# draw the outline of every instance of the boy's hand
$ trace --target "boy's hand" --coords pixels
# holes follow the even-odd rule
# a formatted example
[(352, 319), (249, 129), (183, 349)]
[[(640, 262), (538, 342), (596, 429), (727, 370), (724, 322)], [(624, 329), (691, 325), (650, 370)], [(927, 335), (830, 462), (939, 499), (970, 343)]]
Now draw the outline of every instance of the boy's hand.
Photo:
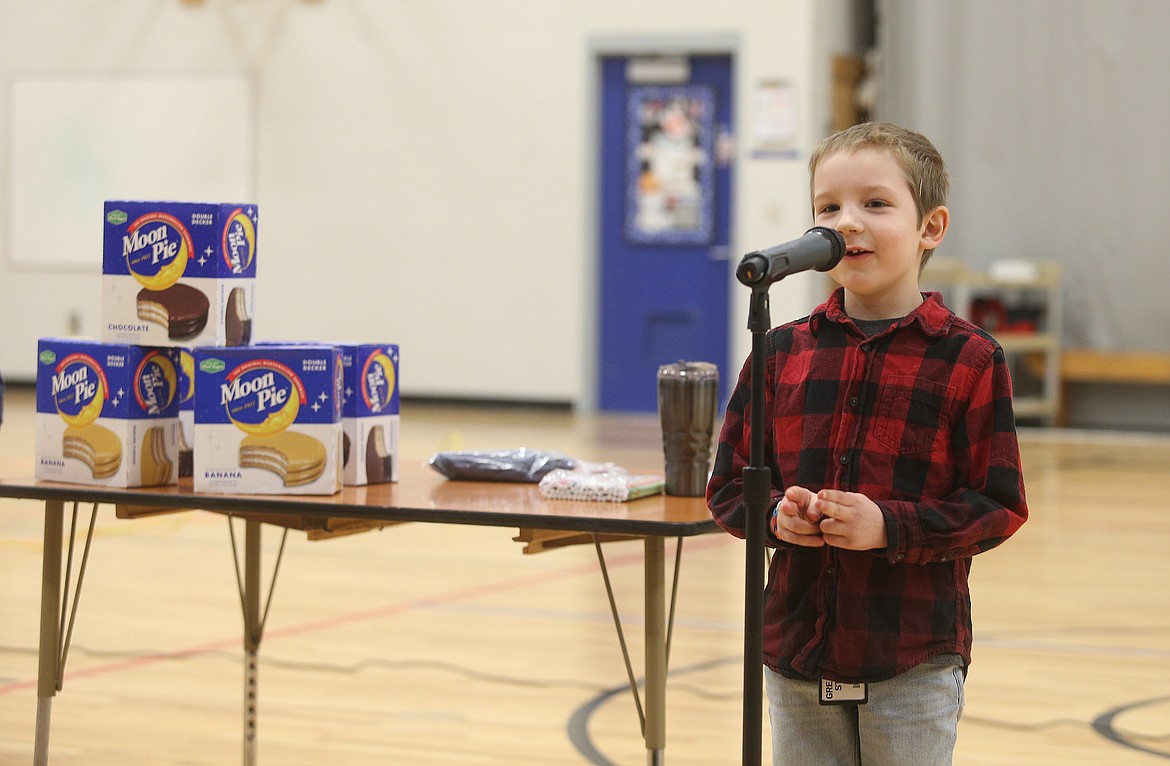
[(811, 512), (823, 517), (819, 525), (825, 543), (834, 547), (860, 551), (886, 548), (888, 541), (884, 516), (874, 502), (863, 494), (826, 489), (819, 492), (811, 505)]
[(779, 540), (806, 547), (820, 547), (826, 544), (818, 524), (822, 516), (812, 507), (817, 501), (816, 495), (806, 488), (794, 486), (788, 488), (771, 519), (772, 532)]
[(876, 504), (865, 495), (828, 489), (815, 494), (803, 487), (794, 486), (787, 489), (771, 520), (772, 531), (780, 540), (807, 547), (831, 546), (851, 550), (884, 549), (888, 543), (884, 516)]

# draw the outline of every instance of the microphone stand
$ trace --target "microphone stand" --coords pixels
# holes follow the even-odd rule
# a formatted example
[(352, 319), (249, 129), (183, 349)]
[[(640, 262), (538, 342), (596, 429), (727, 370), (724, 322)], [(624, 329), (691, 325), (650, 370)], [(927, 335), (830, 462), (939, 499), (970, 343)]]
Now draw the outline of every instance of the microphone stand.
[(844, 237), (834, 228), (812, 227), (799, 240), (745, 255), (736, 272), (737, 279), (752, 289), (747, 328), (752, 332), (750, 465), (742, 471), (743, 500), (745, 509), (745, 594), (743, 740), (743, 766), (760, 766), (762, 726), (763, 605), (765, 547), (772, 482), (766, 449), (766, 334), (771, 328), (768, 286), (789, 274), (810, 269), (829, 271), (841, 261), (846, 249)]
[(752, 285), (748, 329), (752, 332), (750, 465), (743, 470), (743, 495), (745, 510), (745, 544), (744, 688), (743, 711), (743, 766), (761, 766), (762, 713), (763, 617), (763, 578), (767, 513), (770, 503), (771, 477), (765, 452), (767, 423), (765, 410), (766, 360), (766, 333), (771, 327), (768, 290), (769, 283)]

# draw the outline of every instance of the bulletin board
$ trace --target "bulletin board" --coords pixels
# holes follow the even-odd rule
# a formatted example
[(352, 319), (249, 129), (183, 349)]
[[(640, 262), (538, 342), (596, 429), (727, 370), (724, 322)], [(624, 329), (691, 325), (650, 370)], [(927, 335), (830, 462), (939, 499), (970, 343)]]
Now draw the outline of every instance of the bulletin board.
[(713, 89), (703, 85), (675, 85), (671, 86), (644, 86), (631, 89), (628, 104), (626, 236), (632, 243), (670, 245), (701, 245), (710, 243), (714, 224), (714, 152), (713, 147), (715, 106)]
[(50, 77), (17, 79), (10, 84), (8, 98), (9, 131), (5, 221), (6, 257), (12, 265), (27, 268), (101, 270), (103, 201), (110, 199), (228, 202), (254, 198), (255, 113), (254, 84), (246, 75), (227, 75), (156, 77)]

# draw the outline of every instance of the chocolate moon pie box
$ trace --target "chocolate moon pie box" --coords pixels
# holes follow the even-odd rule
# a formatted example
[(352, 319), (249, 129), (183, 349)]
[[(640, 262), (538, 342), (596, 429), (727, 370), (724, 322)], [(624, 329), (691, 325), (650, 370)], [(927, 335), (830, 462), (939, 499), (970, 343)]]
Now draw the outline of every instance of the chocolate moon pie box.
[(336, 346), (302, 344), (247, 347), (195, 347), (194, 352), (194, 433), (193, 488), (198, 492), (255, 494), (334, 494), (342, 487), (342, 373), (340, 349)]
[(343, 372), (343, 480), (346, 485), (362, 485), (398, 481), (399, 397), (398, 381), (399, 350), (396, 344), (343, 344), (341, 348)]
[(169, 347), (148, 347), (66, 339), (45, 338), (39, 341), (36, 388), (36, 455), (35, 476), (39, 479), (119, 487), (154, 486), (176, 483), (179, 393), (179, 351)]
[(258, 212), (257, 205), (134, 201), (106, 201), (104, 209), (102, 320), (102, 341), (151, 345), (204, 345), (239, 346), (251, 343), (255, 285)]

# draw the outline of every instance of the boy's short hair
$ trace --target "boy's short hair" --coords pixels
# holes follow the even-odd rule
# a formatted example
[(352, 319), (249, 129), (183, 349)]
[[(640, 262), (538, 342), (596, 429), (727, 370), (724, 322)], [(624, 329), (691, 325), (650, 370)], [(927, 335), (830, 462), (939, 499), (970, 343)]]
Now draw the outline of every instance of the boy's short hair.
[[(809, 161), (810, 196), (817, 166), (829, 155), (841, 152), (850, 152), (869, 147), (883, 148), (889, 150), (902, 169), (908, 182), (918, 213), (918, 223), (921, 224), (927, 212), (946, 204), (949, 191), (949, 179), (942, 156), (930, 141), (922, 134), (890, 122), (867, 122), (850, 127), (827, 137), (814, 150)], [(929, 257), (931, 250), (924, 254), (923, 263)]]

